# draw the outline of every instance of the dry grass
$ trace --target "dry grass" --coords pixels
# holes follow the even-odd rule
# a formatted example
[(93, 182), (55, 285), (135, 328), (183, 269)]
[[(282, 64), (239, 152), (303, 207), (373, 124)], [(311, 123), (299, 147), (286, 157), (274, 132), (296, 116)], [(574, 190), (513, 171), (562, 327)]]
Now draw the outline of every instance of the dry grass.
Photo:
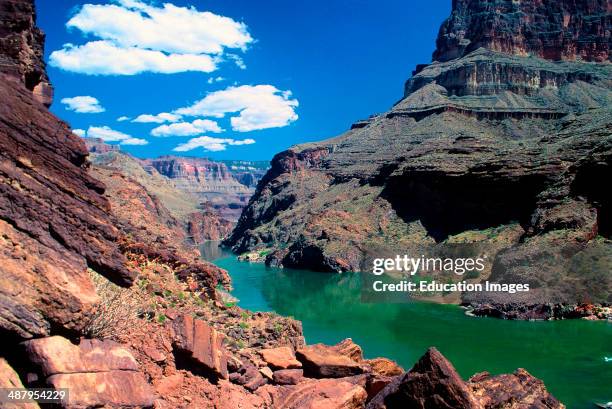
[(89, 272), (100, 300), (84, 329), (85, 335), (89, 337), (102, 339), (109, 338), (115, 338), (125, 332), (130, 328), (138, 324), (139, 317), (144, 313), (146, 304), (146, 297), (140, 292), (136, 286), (129, 288), (123, 288), (116, 285), (90, 268)]

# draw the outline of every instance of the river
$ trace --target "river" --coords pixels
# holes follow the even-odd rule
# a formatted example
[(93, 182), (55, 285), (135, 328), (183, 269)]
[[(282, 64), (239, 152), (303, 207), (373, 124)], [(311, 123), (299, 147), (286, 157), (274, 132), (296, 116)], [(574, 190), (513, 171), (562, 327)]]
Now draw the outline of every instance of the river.
[(236, 257), (218, 249), (214, 242), (203, 247), (204, 257), (230, 272), (234, 289), (232, 294), (238, 298), (241, 307), (254, 311), (271, 311), (301, 320), (307, 342), (334, 344), (349, 336), (363, 348), (366, 358), (383, 356), (393, 359), (407, 369), (431, 346), (436, 346), (454, 365), (464, 378), (485, 370), (495, 374), (513, 371), (520, 366), (545, 382), (550, 392), (571, 409), (594, 408), (593, 402), (612, 402), (612, 362), (605, 362), (604, 357), (612, 357), (612, 323), (577, 320), (542, 322), (507, 321), (490, 318), (475, 318), (466, 316), (463, 309), (455, 306), (418, 302), (402, 304), (364, 304), (360, 302), (359, 276), (355, 274), (330, 274), (307, 271), (270, 268), (262, 264), (239, 262)]

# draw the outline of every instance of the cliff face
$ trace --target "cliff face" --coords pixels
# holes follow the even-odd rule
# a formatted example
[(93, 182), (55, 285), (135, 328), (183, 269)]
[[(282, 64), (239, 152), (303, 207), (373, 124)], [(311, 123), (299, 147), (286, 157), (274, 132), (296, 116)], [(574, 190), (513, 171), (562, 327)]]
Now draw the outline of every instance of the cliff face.
[(105, 186), (87, 174), (87, 150), (82, 141), (70, 131), (69, 127), (49, 112), (37, 92), (46, 81), (42, 57), (42, 34), (34, 25), (33, 1), (3, 1), (0, 5), (0, 58), (3, 72), (0, 76), (0, 185), (0, 259), (0, 329), (21, 338), (48, 335), (53, 328), (62, 331), (78, 329), (97, 298), (86, 271), (88, 266), (123, 286), (130, 284), (135, 276), (124, 265), (125, 260), (116, 243), (119, 235), (108, 214), (110, 207), (103, 195)]
[(5, 0), (0, 3), (0, 72), (16, 78), (30, 90), (38, 101), (48, 106), (52, 104), (53, 90), (48, 79), (43, 58), (44, 43), (45, 35), (35, 25), (35, 12), (32, 2), (20, 0)]
[(525, 56), (529, 55), (551, 60), (580, 60), (598, 62), (610, 61), (610, 46), (612, 39), (610, 28), (612, 24), (612, 6), (608, 0), (492, 0), (453, 0), (452, 15), (443, 23), (436, 42), (437, 48), (433, 55), (433, 60), (443, 62), (462, 57), (481, 47), (491, 50), (509, 54)]
[[(140, 185), (147, 195), (155, 199), (164, 210), (170, 216), (171, 222), (157, 210), (151, 212), (158, 215), (163, 224), (172, 224), (177, 241), (187, 241), (193, 244), (199, 244), (207, 240), (220, 240), (228, 236), (234, 224), (228, 220), (224, 219), (211, 205), (201, 205), (201, 199), (197, 195), (179, 188), (175, 183), (178, 179), (172, 179), (160, 174), (156, 169), (148, 165), (148, 161), (142, 161), (133, 157), (128, 154), (112, 150), (113, 146), (106, 144), (94, 144), (88, 143), (95, 172), (107, 183), (107, 171), (111, 170), (126, 177), (126, 183), (135, 183)], [(111, 190), (112, 194), (122, 192), (118, 190)], [(120, 187), (115, 182), (109, 185)], [(118, 204), (119, 209), (123, 205)], [(115, 199), (111, 195), (111, 200)]]
[[(221, 162), (217, 162), (202, 158), (164, 156), (156, 159), (147, 159), (143, 161), (146, 168), (153, 169), (162, 175), (171, 179), (178, 189), (195, 196), (203, 203), (213, 207), (223, 218), (235, 222), (254, 191), (254, 187), (242, 183), (235, 177), (234, 172)], [(252, 179), (246, 182), (253, 183)], [(244, 174), (241, 178), (245, 178)]]
[[(473, 283), (491, 277), (500, 282), (528, 282), (536, 289), (526, 297), (503, 298), (498, 294), (487, 294), (477, 302), (608, 302), (612, 281), (609, 274), (610, 238), (610, 204), (592, 177), (608, 178), (612, 151), (612, 67), (599, 51), (585, 54), (588, 49), (602, 50), (608, 43), (611, 26), (606, 2), (531, 1), (455, 1), (452, 17), (442, 26), (436, 60), (450, 60), (420, 67), (406, 83), (404, 97), (387, 112), (354, 124), (349, 132), (327, 141), (296, 146), (276, 156), (227, 243), (239, 252), (266, 248), (272, 251), (266, 262), (325, 271), (371, 271), (371, 257), (432, 253), (436, 245), (470, 244), (475, 254), (486, 254), (493, 262), (483, 276), (471, 279)], [(549, 35), (538, 22), (557, 22), (558, 10), (571, 12), (557, 35), (564, 42), (555, 43), (546, 38), (524, 42), (498, 28), (502, 22), (536, 27)], [(443, 41), (451, 31), (486, 34), (458, 51)], [(601, 262), (585, 278), (584, 260), (592, 256)], [(561, 59), (573, 59), (568, 50), (576, 57), (607, 62), (555, 61)], [(578, 285), (562, 286), (555, 277), (563, 276)], [(465, 294), (454, 302), (477, 301)], [(595, 290), (597, 280), (601, 280), (603, 291)], [(533, 44), (545, 46), (538, 55)]]

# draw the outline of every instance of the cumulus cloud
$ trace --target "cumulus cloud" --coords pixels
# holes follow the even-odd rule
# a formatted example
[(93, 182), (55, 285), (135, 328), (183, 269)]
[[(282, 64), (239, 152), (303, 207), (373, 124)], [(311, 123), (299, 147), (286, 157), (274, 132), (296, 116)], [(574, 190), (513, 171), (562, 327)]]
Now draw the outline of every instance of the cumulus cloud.
[(124, 145), (147, 145), (148, 143), (148, 141), (144, 139), (138, 138), (129, 138), (124, 140), (119, 144)]
[(222, 118), (229, 113), (240, 113), (230, 118), (232, 129), (239, 132), (245, 132), (270, 128), (283, 127), (298, 119), (295, 109), (299, 104), (298, 100), (291, 98), (291, 91), (281, 91), (271, 85), (259, 85), (255, 86), (243, 85), (209, 93), (205, 98), (188, 107), (182, 108), (174, 112), (179, 115), (186, 116)]
[(181, 122), (168, 125), (162, 125), (152, 130), (150, 135), (159, 137), (178, 136), (190, 136), (200, 134), (207, 132), (220, 133), (224, 130), (214, 121), (206, 119), (198, 119), (190, 123), (188, 122)]
[(135, 118), (132, 122), (143, 123), (159, 123), (159, 124), (167, 122), (175, 122), (179, 120), (182, 116), (171, 113), (159, 113), (161, 114), (154, 115), (146, 114), (142, 114)]
[(118, 122), (122, 122), (130, 120), (130, 117), (126, 116), (122, 116), (118, 118), (117, 119)]
[(171, 73), (185, 71), (197, 71), (210, 72), (215, 70), (226, 49), (238, 49), (244, 51), (253, 40), (245, 24), (207, 11), (201, 12), (192, 7), (178, 7), (171, 3), (165, 3), (159, 7), (137, 0), (118, 0), (113, 4), (86, 4), (67, 22), (66, 26), (98, 39), (79, 46), (67, 44), (60, 50), (53, 52), (50, 57), (51, 64), (66, 70), (88, 74), (113, 75), (132, 75), (147, 71), (163, 73)]
[(81, 137), (85, 137), (86, 135), (86, 131), (82, 129), (73, 129), (72, 132), (77, 135)]
[(114, 130), (107, 126), (95, 127), (97, 126), (90, 126), (86, 132), (83, 130), (73, 130), (73, 133), (78, 133), (75, 131), (82, 131), (80, 136), (92, 138), (99, 138), (107, 142), (118, 142), (122, 145), (144, 145), (149, 144), (147, 140), (139, 138), (135, 138), (130, 135), (124, 133), (119, 131)]
[(216, 70), (219, 58), (204, 54), (199, 55), (193, 54), (166, 54), (160, 51), (151, 50), (134, 47), (120, 47), (108, 41), (93, 41), (80, 46), (65, 44), (63, 49), (53, 52), (50, 56), (50, 64), (65, 70), (83, 74), (96, 75), (133, 75), (145, 72), (152, 72), (168, 74), (189, 71), (211, 72)]
[(179, 145), (173, 149), (173, 151), (180, 152), (185, 152), (193, 150), (197, 148), (203, 148), (204, 150), (213, 152), (225, 150), (228, 145), (234, 146), (254, 144), (255, 140), (252, 139), (236, 140), (229, 138), (216, 138), (208, 136), (203, 136), (191, 139), (187, 142)]
[(102, 107), (99, 102), (95, 97), (89, 96), (77, 96), (73, 97), (60, 99), (62, 104), (66, 105), (65, 109), (79, 113), (100, 113), (105, 111), (105, 108)]

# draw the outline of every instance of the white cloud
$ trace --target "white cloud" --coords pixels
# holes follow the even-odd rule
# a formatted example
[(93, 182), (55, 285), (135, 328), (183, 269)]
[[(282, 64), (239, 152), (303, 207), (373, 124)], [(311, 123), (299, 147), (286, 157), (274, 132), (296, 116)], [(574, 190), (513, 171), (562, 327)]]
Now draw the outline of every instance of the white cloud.
[(190, 123), (186, 122), (175, 123), (168, 125), (162, 125), (152, 130), (151, 135), (159, 137), (176, 136), (190, 136), (209, 132), (220, 133), (224, 131), (223, 129), (219, 127), (218, 123), (214, 121), (206, 119), (198, 119)]
[(147, 145), (148, 143), (148, 141), (144, 139), (138, 138), (129, 138), (129, 139), (122, 140), (120, 144), (123, 145)]
[(119, 131), (114, 130), (107, 126), (95, 127), (97, 126), (90, 126), (87, 131), (79, 130), (84, 132), (84, 135), (80, 136), (86, 136), (90, 138), (99, 138), (107, 142), (118, 142), (122, 145), (145, 145), (149, 143), (145, 139), (135, 138), (130, 135), (124, 133)]
[(244, 70), (247, 68), (245, 62), (244, 64), (244, 60), (239, 55), (235, 54), (227, 54), (227, 58), (235, 63), (236, 66), (241, 69)]
[(203, 148), (204, 150), (213, 152), (225, 150), (228, 145), (234, 146), (254, 144), (255, 140), (252, 139), (236, 140), (229, 138), (217, 138), (206, 136), (203, 136), (191, 139), (187, 142), (179, 145), (173, 149), (173, 151), (180, 152), (186, 152), (198, 148)]
[(122, 122), (130, 120), (130, 117), (126, 116), (122, 116), (118, 118), (117, 119), (118, 122)]
[(207, 81), (208, 84), (212, 84), (216, 82), (220, 82), (225, 80), (225, 78), (221, 76), (216, 76), (218, 77), (210, 77)]
[(152, 72), (169, 74), (188, 71), (200, 71), (208, 73), (216, 70), (219, 58), (204, 54), (166, 54), (160, 51), (151, 50), (134, 47), (123, 48), (107, 41), (93, 41), (80, 46), (65, 44), (61, 50), (55, 51), (50, 55), (49, 61), (51, 65), (73, 72), (92, 75), (133, 75), (145, 72)]
[(181, 116), (176, 114), (168, 113), (159, 113), (161, 114), (154, 115), (146, 114), (142, 114), (135, 118), (132, 122), (143, 123), (154, 123), (175, 122), (180, 120)]
[(147, 71), (163, 73), (171, 73), (185, 71), (197, 71), (210, 72), (216, 69), (217, 64), (226, 49), (238, 49), (244, 51), (253, 40), (245, 24), (210, 12), (201, 12), (192, 7), (180, 7), (165, 2), (160, 8), (138, 0), (118, 0), (113, 4), (86, 4), (65, 24), (69, 28), (75, 28), (85, 34), (100, 39), (81, 46), (64, 45), (63, 49), (53, 52), (50, 57), (51, 64), (66, 70), (89, 74), (114, 75), (132, 75)]
[(298, 119), (295, 109), (299, 104), (298, 100), (291, 98), (291, 91), (281, 91), (271, 85), (260, 85), (254, 86), (244, 85), (237, 87), (232, 87), (210, 93), (203, 99), (191, 106), (176, 110), (175, 113), (180, 115), (223, 118), (227, 113), (235, 113), (239, 111), (239, 115), (231, 117), (230, 121), (233, 130), (242, 132), (279, 127), (283, 127)]
[(76, 96), (74, 97), (61, 99), (61, 103), (65, 105), (67, 110), (73, 111), (79, 113), (100, 113), (105, 111), (96, 98), (91, 96)]
[(86, 133), (86, 131), (82, 129), (73, 129), (72, 132), (77, 135), (81, 137), (85, 137)]

